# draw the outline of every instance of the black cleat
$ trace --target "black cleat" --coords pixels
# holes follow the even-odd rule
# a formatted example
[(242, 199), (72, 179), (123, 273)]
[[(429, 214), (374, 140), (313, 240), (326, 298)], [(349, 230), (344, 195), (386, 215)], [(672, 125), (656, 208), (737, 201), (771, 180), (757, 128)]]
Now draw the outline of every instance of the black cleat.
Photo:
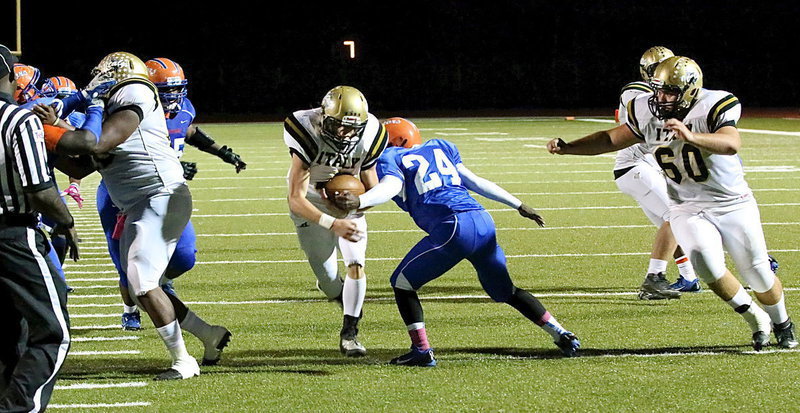
[(777, 345), (783, 348), (790, 349), (798, 346), (798, 341), (795, 332), (795, 328), (793, 322), (789, 321), (788, 325), (784, 326), (783, 328), (779, 328), (777, 325), (773, 325), (773, 330), (777, 341)]

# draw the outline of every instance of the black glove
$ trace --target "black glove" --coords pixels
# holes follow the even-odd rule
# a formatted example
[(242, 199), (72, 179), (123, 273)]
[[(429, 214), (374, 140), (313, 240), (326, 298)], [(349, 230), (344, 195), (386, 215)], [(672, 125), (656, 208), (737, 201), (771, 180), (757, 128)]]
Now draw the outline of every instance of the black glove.
[(540, 227), (544, 227), (545, 225), (543, 218), (540, 216), (536, 210), (524, 204), (522, 204), (518, 209), (519, 214), (524, 217), (532, 220), (536, 222)]
[(186, 180), (192, 180), (195, 175), (198, 171), (197, 168), (197, 164), (194, 162), (186, 162), (182, 161), (180, 162), (183, 168), (183, 175)]
[(338, 192), (334, 195), (333, 202), (336, 207), (342, 210), (346, 211), (350, 211), (357, 210), (360, 205), (360, 201), (359, 197), (347, 191), (342, 192)]
[(233, 152), (232, 148), (229, 148), (226, 144), (219, 149), (219, 150), (217, 155), (225, 162), (234, 165), (238, 174), (242, 170), (246, 169), (246, 163), (242, 161), (241, 157), (237, 154)]

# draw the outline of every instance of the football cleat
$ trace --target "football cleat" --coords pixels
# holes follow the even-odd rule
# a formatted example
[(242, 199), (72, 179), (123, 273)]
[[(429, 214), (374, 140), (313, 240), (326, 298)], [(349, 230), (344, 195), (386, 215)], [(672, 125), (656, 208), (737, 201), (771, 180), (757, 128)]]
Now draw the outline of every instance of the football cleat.
[(141, 318), (140, 313), (138, 310), (132, 313), (123, 313), (121, 318), (122, 322), (121, 322), (123, 330), (134, 331), (141, 330)]
[(688, 281), (684, 278), (681, 275), (676, 282), (670, 285), (670, 288), (676, 291), (685, 292), (700, 292), (702, 289), (699, 282), (697, 278), (692, 281)]
[(413, 366), (422, 367), (435, 367), (437, 364), (434, 354), (433, 349), (429, 348), (425, 350), (421, 350), (412, 344), (411, 351), (398, 357), (392, 359), (388, 364), (397, 365)]
[(190, 356), (185, 359), (182, 359), (175, 362), (173, 364), (169, 369), (161, 373), (153, 379), (157, 381), (188, 379), (200, 375), (200, 370), (196, 360)]
[(359, 342), (355, 336), (350, 337), (341, 337), (340, 344), (340, 349), (341, 353), (348, 357), (362, 357), (366, 355), (367, 351), (365, 347)]
[(798, 346), (798, 341), (796, 337), (795, 331), (795, 327), (793, 322), (789, 321), (788, 325), (780, 329), (777, 325), (773, 325), (774, 329), (774, 333), (776, 338), (777, 344), (780, 347), (790, 349)]
[(216, 335), (213, 340), (209, 341), (208, 343), (204, 343), (205, 349), (201, 365), (206, 366), (216, 365), (220, 360), (223, 349), (229, 344), (232, 333), (226, 328), (222, 326), (212, 326), (216, 333)]
[(754, 308), (752, 312), (749, 310), (741, 314), (750, 327), (753, 332), (752, 337), (752, 345), (755, 351), (760, 351), (762, 348), (770, 345), (770, 333), (772, 329), (771, 319), (767, 313), (753, 303)]
[(667, 281), (663, 273), (649, 273), (646, 276), (641, 286), (640, 285), (639, 299), (646, 300), (675, 299), (680, 298), (681, 294), (679, 291), (673, 290)]
[(573, 333), (569, 332), (565, 332), (560, 336), (559, 340), (554, 342), (559, 348), (562, 352), (565, 357), (578, 357), (577, 351), (580, 347), (581, 344), (579, 340)]
[(755, 351), (759, 351), (766, 347), (770, 345), (770, 339), (769, 334), (762, 331), (758, 331), (752, 334), (752, 346)]

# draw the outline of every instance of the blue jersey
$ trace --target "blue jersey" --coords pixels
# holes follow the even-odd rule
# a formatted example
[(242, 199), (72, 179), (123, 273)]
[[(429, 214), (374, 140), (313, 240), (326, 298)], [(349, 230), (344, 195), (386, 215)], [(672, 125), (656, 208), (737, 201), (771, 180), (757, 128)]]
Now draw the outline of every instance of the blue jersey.
[(483, 209), (463, 185), (456, 167), (461, 161), (460, 155), (455, 145), (445, 140), (433, 139), (413, 148), (390, 147), (386, 149), (379, 159), (377, 166), (379, 180), (388, 174), (404, 180), (404, 190), (393, 199), (400, 208), (409, 213), (419, 227), (427, 232), (434, 225), (457, 213)]
[(170, 140), (170, 144), (176, 152), (179, 159), (182, 156), (184, 148), (184, 143), (189, 127), (192, 123), (196, 115), (195, 109), (188, 98), (184, 98), (180, 108), (174, 117), (169, 117), (169, 114), (167, 114), (166, 122)]

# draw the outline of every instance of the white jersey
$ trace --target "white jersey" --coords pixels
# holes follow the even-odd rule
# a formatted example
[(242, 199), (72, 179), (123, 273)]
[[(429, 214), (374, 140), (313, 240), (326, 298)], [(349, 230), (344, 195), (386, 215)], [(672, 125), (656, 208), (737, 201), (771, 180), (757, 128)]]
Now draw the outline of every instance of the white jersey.
[[(636, 144), (617, 152), (614, 169), (615, 171), (633, 167), (640, 162), (646, 162), (654, 167), (659, 168), (648, 148), (645, 144)], [(618, 112), (618, 117), (619, 121), (624, 123), (627, 116), (627, 104), (636, 97), (643, 94), (653, 94), (653, 90), (646, 82), (638, 81), (629, 83), (622, 88), (620, 95), (620, 100)]]
[[(637, 137), (643, 140), (652, 151), (656, 160), (668, 178), (670, 197), (677, 203), (696, 203), (701, 205), (718, 206), (746, 201), (751, 197), (752, 193), (744, 178), (741, 158), (737, 155), (727, 155), (713, 154), (677, 139), (673, 139), (673, 133), (664, 130), (664, 121), (658, 119), (650, 111), (648, 101), (651, 95), (640, 95), (628, 103), (626, 123)], [(694, 133), (713, 133), (725, 126), (736, 126), (741, 114), (741, 106), (737, 98), (728, 92), (702, 89), (682, 122)]]
[(121, 110), (131, 110), (139, 114), (140, 122), (138, 128), (122, 143), (110, 151), (105, 165), (99, 170), (105, 182), (113, 202), (124, 211), (137, 203), (158, 193), (168, 192), (170, 188), (185, 182), (182, 169), (175, 152), (171, 147), (163, 110), (155, 86), (148, 81), (140, 79), (129, 79), (117, 85), (112, 91), (105, 109), (107, 116)]
[(284, 123), (284, 140), (289, 148), (290, 153), (295, 154), (309, 167), (310, 177), (309, 194), (337, 174), (345, 173), (357, 176), (362, 171), (374, 166), (388, 143), (388, 135), (384, 127), (374, 115), (368, 113), (368, 120), (362, 134), (362, 138), (355, 147), (349, 153), (342, 153), (322, 138), (322, 108), (297, 111), (287, 117)]

